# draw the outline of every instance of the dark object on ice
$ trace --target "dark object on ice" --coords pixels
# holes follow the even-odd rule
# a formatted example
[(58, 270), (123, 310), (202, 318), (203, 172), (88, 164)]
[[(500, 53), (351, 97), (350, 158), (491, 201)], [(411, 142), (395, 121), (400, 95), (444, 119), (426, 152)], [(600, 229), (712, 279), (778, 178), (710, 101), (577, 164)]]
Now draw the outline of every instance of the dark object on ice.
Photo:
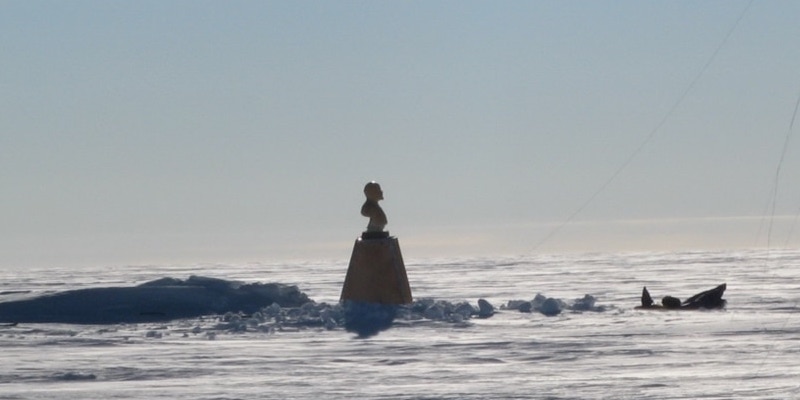
[(695, 309), (699, 308), (712, 309), (723, 308), (726, 304), (727, 300), (721, 299), (726, 289), (726, 284), (722, 284), (715, 288), (695, 295), (684, 301), (682, 307), (685, 308)]
[(533, 311), (534, 307), (533, 308), (533, 303), (529, 301), (525, 301), (521, 303), (520, 302), (518, 309), (521, 312), (526, 313), (530, 313)]
[(666, 296), (662, 298), (662, 306), (665, 308), (672, 309), (676, 309), (681, 307), (681, 303), (680, 299), (672, 296)]
[(214, 278), (192, 276), (186, 280), (163, 278), (133, 287), (110, 287), (73, 290), (24, 300), (0, 303), (0, 322), (29, 323), (57, 323), (100, 324), (131, 323), (161, 321), (235, 312), (253, 313), (274, 303), (284, 307), (297, 307), (312, 301), (296, 287), (275, 283), (258, 283), (246, 284)]
[(494, 308), (489, 302), (484, 299), (479, 299), (478, 302), (479, 311), (478, 312), (478, 316), (481, 318), (486, 318), (490, 317), (494, 315)]
[(554, 316), (559, 315), (562, 311), (561, 305), (557, 299), (551, 298), (547, 298), (542, 304), (539, 311), (546, 316)]
[(392, 304), (384, 304), (363, 302), (346, 300), (342, 302), (344, 313), (344, 325), (346, 330), (350, 332), (357, 333), (359, 337), (364, 338), (376, 335), (380, 332), (390, 328), (396, 316), (399, 306)]
[(636, 309), (654, 309), (677, 310), (715, 309), (725, 308), (726, 300), (722, 298), (727, 285), (724, 283), (714, 288), (697, 294), (682, 302), (678, 298), (671, 296), (665, 296), (662, 300), (662, 305), (655, 305), (646, 287), (643, 288), (641, 299), (641, 305)]

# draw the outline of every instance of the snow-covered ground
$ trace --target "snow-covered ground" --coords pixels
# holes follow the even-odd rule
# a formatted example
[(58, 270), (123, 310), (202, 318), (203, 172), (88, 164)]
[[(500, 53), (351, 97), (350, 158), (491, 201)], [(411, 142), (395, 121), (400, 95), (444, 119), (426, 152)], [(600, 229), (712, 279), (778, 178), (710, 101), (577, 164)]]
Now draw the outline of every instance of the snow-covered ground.
[[(138, 285), (168, 277), (186, 281), (193, 275), (220, 279), (233, 290), (242, 284), (271, 283), (295, 286), (313, 301), (302, 307), (269, 305), (255, 311), (146, 322), (119, 322), (99, 324), (0, 322), (0, 399), (231, 399), (238, 398), (331, 399), (439, 399), (528, 398), (532, 399), (745, 398), (781, 399), (800, 398), (800, 251), (773, 251), (555, 255), (493, 258), (407, 260), (406, 267), (416, 302), (398, 312), (392, 328), (363, 339), (342, 327), (338, 299), (348, 260), (284, 264), (137, 266), (72, 269), (17, 269), (0, 271), (0, 302), (18, 301), (58, 293), (128, 293)], [(644, 285), (656, 300), (667, 294), (683, 298), (726, 282), (728, 307), (720, 311), (635, 311)], [(563, 310), (556, 316), (507, 308), (535, 298), (537, 294), (557, 299)], [(80, 316), (103, 306), (82, 297), (71, 312)], [(484, 299), (496, 308), (492, 318), (478, 317), (478, 299)], [(203, 304), (208, 298), (187, 296)]]

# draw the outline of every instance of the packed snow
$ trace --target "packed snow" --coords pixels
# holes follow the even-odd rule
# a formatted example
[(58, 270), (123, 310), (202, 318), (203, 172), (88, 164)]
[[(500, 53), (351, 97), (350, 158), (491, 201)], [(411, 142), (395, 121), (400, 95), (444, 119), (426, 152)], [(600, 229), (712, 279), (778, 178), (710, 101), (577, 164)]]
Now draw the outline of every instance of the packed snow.
[[(0, 343), (6, 363), (0, 363), (0, 399), (215, 399), (219, 398), (368, 399), (496, 399), (727, 398), (779, 399), (800, 397), (800, 326), (798, 322), (800, 251), (745, 251), (727, 252), (549, 255), (517, 257), (410, 260), (406, 264), (415, 300), (412, 304), (389, 309), (373, 309), (338, 302), (348, 261), (226, 265), (127, 266), (78, 269), (51, 268), (0, 270)], [(728, 306), (721, 310), (677, 311), (638, 310), (644, 285), (657, 298), (668, 295), (686, 298), (726, 281)], [(26, 322), (8, 315), (22, 315), (52, 300), (73, 297), (59, 322)], [(129, 310), (146, 310), (147, 320), (112, 321), (103, 310), (127, 303)], [(183, 299), (171, 309), (151, 307), (162, 301), (143, 294), (163, 294), (165, 299)], [(255, 294), (259, 306), (246, 309), (234, 299)], [(385, 323), (362, 332), (357, 316)], [(90, 293), (103, 293), (109, 300), (89, 301)], [(148, 300), (147, 307), (131, 305), (131, 299)]]

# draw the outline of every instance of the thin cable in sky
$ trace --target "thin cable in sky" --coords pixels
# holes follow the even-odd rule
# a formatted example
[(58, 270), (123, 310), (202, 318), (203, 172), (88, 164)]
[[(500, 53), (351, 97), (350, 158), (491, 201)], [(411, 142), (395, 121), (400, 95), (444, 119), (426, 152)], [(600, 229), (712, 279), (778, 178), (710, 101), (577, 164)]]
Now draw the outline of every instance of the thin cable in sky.
[(594, 201), (596, 197), (606, 189), (633, 161), (652, 140), (674, 113), (687, 96), (693, 89), (699, 80), (716, 58), (721, 49), (723, 48), (748, 11), (754, 0), (750, 0), (740, 14), (726, 34), (697, 74), (659, 122), (639, 145), (624, 161), (606, 181), (584, 202), (560, 224), (551, 230), (544, 238), (534, 245), (533, 249), (534, 251), (547, 242), (568, 224), (590, 204)]
[[(767, 253), (769, 259), (770, 244), (774, 219), (775, 208), (778, 189), (779, 178), (792, 134), (794, 125), (800, 106), (800, 94), (798, 94), (798, 98), (795, 105), (794, 110), (784, 142), (783, 148), (781, 154), (774, 177), (771, 204), (771, 212), (767, 237)], [(774, 343), (767, 351), (758, 367), (755, 371), (754, 375), (758, 377), (768, 358), (770, 358), (775, 347)], [(781, 331), (788, 325), (794, 314), (790, 314), (785, 320), (783, 324), (778, 330)], [(794, 230), (794, 223), (789, 235), (790, 238)], [(799, 302), (795, 302), (792, 308), (796, 308)], [(797, 223), (797, 215), (794, 222)], [(788, 245), (788, 237), (785, 247)]]
[(774, 222), (775, 211), (778, 194), (779, 181), (786, 154), (790, 143), (794, 125), (800, 104), (800, 93), (795, 105), (794, 110), (784, 142), (780, 158), (774, 176), (771, 201), (770, 220), (767, 235), (767, 248), (770, 248), (772, 234)]

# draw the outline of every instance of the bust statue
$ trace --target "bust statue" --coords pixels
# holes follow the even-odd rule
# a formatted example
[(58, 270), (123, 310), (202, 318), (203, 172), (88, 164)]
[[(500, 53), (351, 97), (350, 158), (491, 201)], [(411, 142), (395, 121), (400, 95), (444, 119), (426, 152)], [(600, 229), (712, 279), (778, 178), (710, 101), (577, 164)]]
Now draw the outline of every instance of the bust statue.
[(365, 185), (364, 192), (366, 200), (361, 209), (361, 214), (366, 217), (369, 217), (369, 222), (366, 231), (368, 233), (378, 233), (383, 232), (384, 228), (387, 223), (386, 215), (378, 203), (378, 201), (383, 200), (383, 193), (379, 183), (372, 181)]

